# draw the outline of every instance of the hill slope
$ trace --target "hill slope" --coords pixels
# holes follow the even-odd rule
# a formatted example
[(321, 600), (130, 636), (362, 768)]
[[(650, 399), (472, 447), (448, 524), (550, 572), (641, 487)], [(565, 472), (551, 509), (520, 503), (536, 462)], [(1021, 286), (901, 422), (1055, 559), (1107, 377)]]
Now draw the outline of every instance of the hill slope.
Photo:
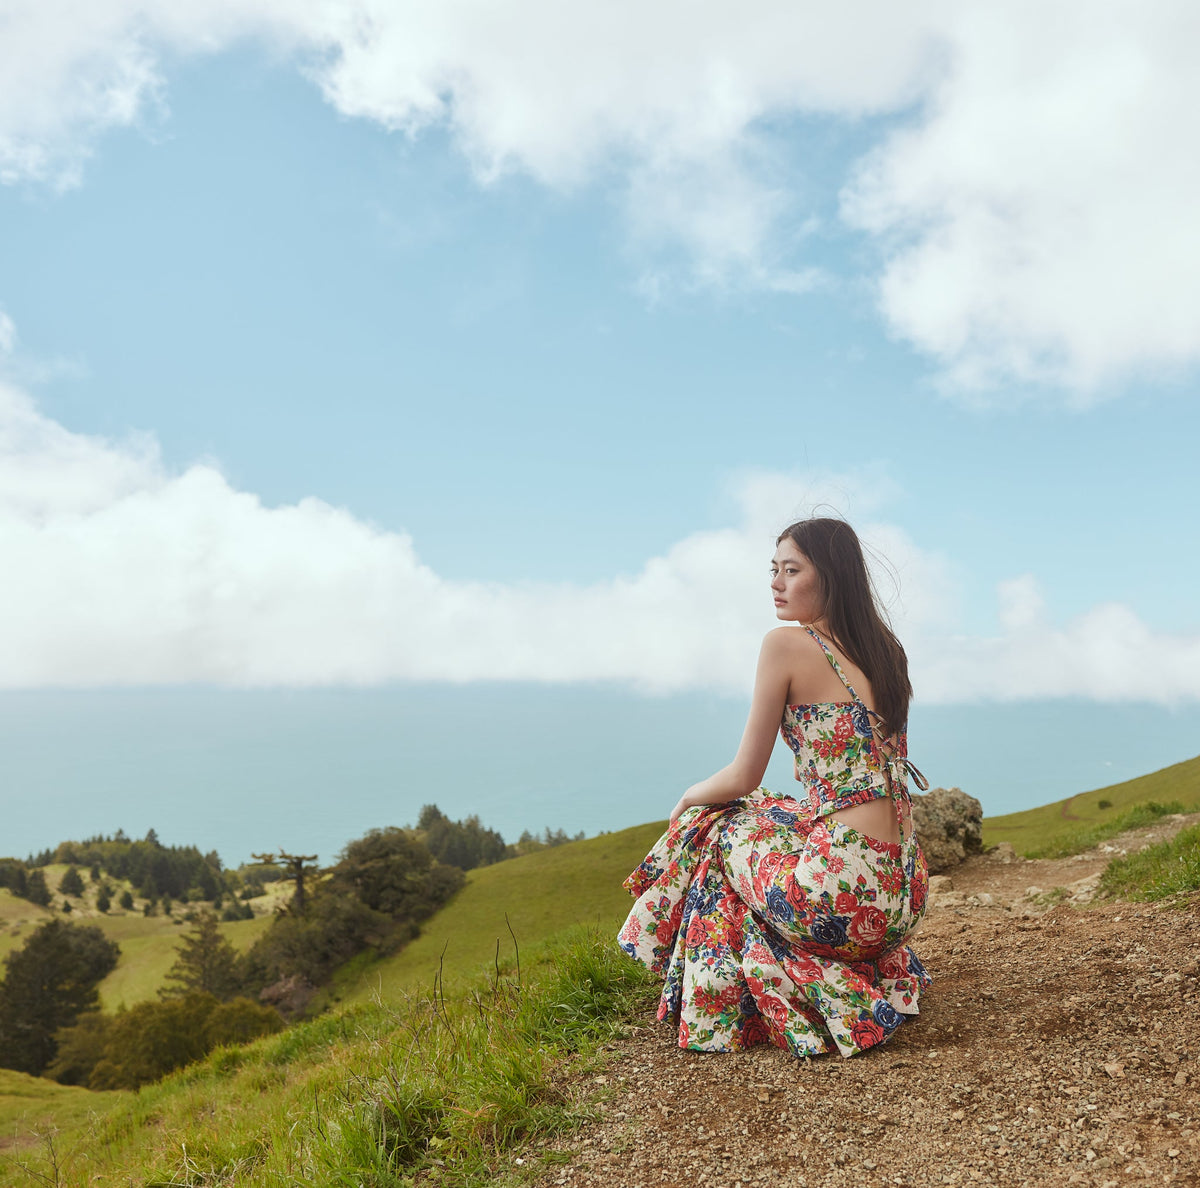
[(552, 848), (471, 871), (466, 885), (449, 904), (427, 922), (421, 935), (396, 956), (345, 972), (334, 994), (347, 1004), (394, 998), (403, 990), (430, 985), (441, 963), (446, 983), (461, 981), (494, 961), (499, 940), (501, 960), (510, 960), (514, 951), (509, 925), (522, 949), (531, 946), (574, 924), (594, 924), (616, 931), (633, 902), (621, 886), (625, 877), (640, 863), (666, 826), (660, 821)]
[[(1043, 847), (1067, 833), (1103, 823), (1109, 818), (1137, 805), (1152, 801), (1163, 803), (1178, 801), (1186, 811), (1200, 810), (1200, 756), (1133, 779), (1075, 795), (1059, 801), (1022, 812), (984, 818), (983, 836), (986, 846), (1008, 841), (1020, 854)], [(1109, 801), (1108, 807), (1101, 807), (1100, 801)]]

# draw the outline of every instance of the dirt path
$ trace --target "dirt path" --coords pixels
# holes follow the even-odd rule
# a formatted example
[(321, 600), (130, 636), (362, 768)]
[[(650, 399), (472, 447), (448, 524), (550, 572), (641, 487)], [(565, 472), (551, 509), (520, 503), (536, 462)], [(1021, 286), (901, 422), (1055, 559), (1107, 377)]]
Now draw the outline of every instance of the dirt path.
[(915, 944), (935, 979), (917, 1020), (906, 1023), (885, 1047), (847, 1061), (834, 1056), (799, 1062), (773, 1048), (717, 1056), (681, 1051), (652, 1015), (617, 1047), (603, 1075), (566, 1087), (579, 1098), (603, 1096), (599, 1117), (569, 1145), (570, 1161), (543, 1174), (538, 1187), (671, 1188), (748, 1188), (752, 1185), (875, 1188), (887, 1185), (1093, 1185), (1105, 1188), (1143, 1182), (1200, 1186), (1200, 895), (1182, 908), (1110, 902), (1082, 907), (1112, 851), (1140, 847), (1183, 826), (1177, 817), (1110, 843), (1110, 849), (1065, 860), (1028, 862), (1003, 851), (964, 863), (934, 897)]

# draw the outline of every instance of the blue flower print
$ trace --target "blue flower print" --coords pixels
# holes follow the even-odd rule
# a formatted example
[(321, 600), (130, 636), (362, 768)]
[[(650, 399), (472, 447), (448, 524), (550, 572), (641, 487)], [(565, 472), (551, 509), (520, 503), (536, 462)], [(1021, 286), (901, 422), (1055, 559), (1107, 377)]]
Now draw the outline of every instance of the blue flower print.
[(901, 1024), (901, 1018), (897, 1011), (885, 1000), (880, 1000), (874, 1003), (872, 1012), (875, 1021), (889, 1033)]
[(833, 946), (839, 946), (845, 944), (847, 937), (847, 918), (838, 916), (817, 917), (810, 927), (810, 931), (815, 941), (821, 944)]
[[(788, 923), (792, 922), (794, 915), (793, 907), (788, 901), (784, 890), (777, 886), (772, 886), (767, 891), (765, 897), (767, 907), (773, 918)], [(843, 940), (845, 934), (843, 929)]]
[(865, 705), (860, 701), (855, 701), (851, 708), (851, 719), (856, 733), (863, 737), (870, 737), (872, 732), (871, 722)]

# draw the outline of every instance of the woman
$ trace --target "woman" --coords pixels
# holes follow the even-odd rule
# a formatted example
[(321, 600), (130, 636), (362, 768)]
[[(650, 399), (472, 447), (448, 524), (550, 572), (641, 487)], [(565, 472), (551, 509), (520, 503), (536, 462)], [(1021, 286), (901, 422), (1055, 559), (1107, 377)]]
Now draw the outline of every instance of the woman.
[[(769, 1041), (803, 1057), (837, 1049), (847, 1057), (885, 1041), (907, 1015), (916, 1014), (918, 994), (930, 979), (906, 942), (924, 912), (928, 872), (912, 829), (907, 774), (928, 787), (906, 758), (905, 736), (910, 690), (905, 652), (878, 612), (858, 537), (843, 521), (817, 518), (794, 523), (779, 536), (770, 579), (778, 619), (800, 624), (773, 629), (763, 640), (748, 723), (733, 763), (687, 790), (671, 812), (670, 827), (625, 885), (638, 898), (618, 938), (623, 949), (666, 980), (657, 1016), (678, 1021), (680, 1047), (718, 1052)], [(796, 777), (804, 787), (796, 797), (759, 788), (778, 730), (795, 753)]]

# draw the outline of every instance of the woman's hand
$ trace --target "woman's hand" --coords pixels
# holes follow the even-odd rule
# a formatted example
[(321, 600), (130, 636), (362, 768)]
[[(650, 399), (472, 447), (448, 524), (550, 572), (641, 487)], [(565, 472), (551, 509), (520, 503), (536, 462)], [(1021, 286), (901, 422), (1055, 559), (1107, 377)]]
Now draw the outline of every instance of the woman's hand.
[(695, 796), (696, 786), (692, 785), (681, 797), (672, 810), (670, 816), (670, 823), (674, 823), (685, 811), (703, 802), (696, 799)]

